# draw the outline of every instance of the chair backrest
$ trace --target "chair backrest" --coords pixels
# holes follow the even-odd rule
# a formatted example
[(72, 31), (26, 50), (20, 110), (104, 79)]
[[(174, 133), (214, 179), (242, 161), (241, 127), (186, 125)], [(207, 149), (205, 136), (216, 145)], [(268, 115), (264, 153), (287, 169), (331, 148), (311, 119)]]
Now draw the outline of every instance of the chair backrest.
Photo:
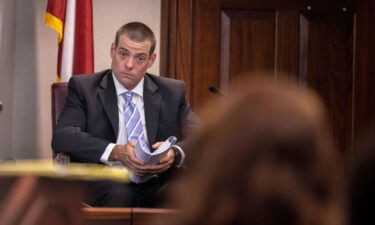
[(57, 123), (59, 117), (65, 105), (68, 91), (68, 83), (66, 82), (62, 82), (58, 83), (53, 83), (51, 87), (52, 101), (52, 126), (53, 130)]
[[(51, 91), (52, 99), (51, 97), (52, 109), (52, 131), (54, 131), (56, 125), (59, 117), (65, 105), (68, 92), (68, 83), (66, 82), (61, 82), (59, 83), (53, 83), (51, 87)], [(70, 162), (70, 158), (68, 154), (66, 153), (60, 152), (58, 153), (53, 151), (53, 159), (59, 164), (67, 164)]]

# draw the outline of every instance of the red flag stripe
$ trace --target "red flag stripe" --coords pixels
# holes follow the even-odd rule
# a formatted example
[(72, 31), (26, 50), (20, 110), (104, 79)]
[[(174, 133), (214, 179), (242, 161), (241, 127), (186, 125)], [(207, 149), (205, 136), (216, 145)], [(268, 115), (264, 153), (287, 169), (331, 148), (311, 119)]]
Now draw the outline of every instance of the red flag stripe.
[(67, 0), (48, 0), (45, 19), (46, 25), (58, 32), (58, 42), (59, 48), (58, 52), (57, 73), (57, 82), (61, 81), (61, 79), (66, 82), (70, 75), (74, 75), (94, 72), (93, 30), (93, 23), (92, 0), (74, 0), (75, 4), (75, 20), (74, 22), (75, 26), (73, 42), (74, 49), (73, 52), (73, 60), (72, 71), (64, 67), (64, 71), (71, 71), (67, 73), (64, 73), (63, 78), (61, 77), (62, 65), (62, 61), (64, 61), (70, 57), (63, 53), (64, 33), (65, 31), (70, 33), (68, 28), (64, 31), (67, 13)]
[(74, 59), (73, 74), (78, 74), (93, 73), (94, 69), (93, 31), (92, 14), (93, 16), (92, 9), (92, 0), (76, 0), (76, 13), (75, 38)]

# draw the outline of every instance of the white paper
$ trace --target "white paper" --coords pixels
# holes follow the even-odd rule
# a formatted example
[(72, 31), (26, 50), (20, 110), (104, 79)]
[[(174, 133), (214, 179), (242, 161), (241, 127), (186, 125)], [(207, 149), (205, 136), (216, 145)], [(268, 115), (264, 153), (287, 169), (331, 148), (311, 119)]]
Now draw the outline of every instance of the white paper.
[[(145, 165), (154, 165), (158, 163), (158, 161), (166, 155), (168, 151), (175, 142), (176, 144), (177, 138), (173, 136), (171, 136), (157, 149), (153, 152), (152, 153), (146, 144), (145, 143), (142, 147), (139, 141), (137, 144), (135, 150), (135, 154), (138, 159), (144, 162)], [(131, 173), (130, 178), (134, 183), (141, 183), (145, 182), (153, 176), (142, 176), (142, 177), (132, 174)]]

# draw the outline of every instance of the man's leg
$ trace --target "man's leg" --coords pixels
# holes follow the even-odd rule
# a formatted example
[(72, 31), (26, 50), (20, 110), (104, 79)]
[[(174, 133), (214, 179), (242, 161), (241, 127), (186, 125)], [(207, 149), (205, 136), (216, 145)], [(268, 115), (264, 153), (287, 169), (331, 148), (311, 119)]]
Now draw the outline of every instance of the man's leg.
[(87, 189), (87, 195), (85, 203), (91, 206), (96, 207), (133, 207), (133, 203), (134, 195), (131, 187), (127, 183), (123, 183), (111, 181), (101, 181), (99, 182), (95, 182), (89, 185)]
[(161, 208), (165, 207), (165, 204), (167, 200), (169, 188), (171, 185), (170, 181), (164, 177), (164, 178), (157, 177), (159, 178), (153, 178), (146, 182), (141, 184), (133, 184), (135, 183), (130, 184), (132, 191), (134, 194), (134, 200), (133, 202), (135, 207), (156, 208)]

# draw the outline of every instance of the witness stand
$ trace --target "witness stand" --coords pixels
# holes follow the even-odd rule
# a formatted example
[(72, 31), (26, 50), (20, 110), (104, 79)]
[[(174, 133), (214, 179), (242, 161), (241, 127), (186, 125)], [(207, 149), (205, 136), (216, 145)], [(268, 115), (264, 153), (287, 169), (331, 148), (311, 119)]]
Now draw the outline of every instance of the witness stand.
[(123, 182), (128, 182), (128, 174), (125, 168), (111, 168), (100, 166), (96, 166), (85, 164), (74, 164), (60, 165), (54, 164), (50, 161), (19, 161), (15, 162), (5, 162), (0, 165), (0, 225), (48, 225), (52, 224), (57, 225), (81, 225), (85, 224), (94, 225), (102, 224), (109, 225), (121, 224), (146, 225), (155, 219), (168, 214), (173, 213), (173, 210), (163, 209), (121, 208), (104, 208), (84, 207), (82, 203), (86, 184), (90, 181), (108, 179)]

